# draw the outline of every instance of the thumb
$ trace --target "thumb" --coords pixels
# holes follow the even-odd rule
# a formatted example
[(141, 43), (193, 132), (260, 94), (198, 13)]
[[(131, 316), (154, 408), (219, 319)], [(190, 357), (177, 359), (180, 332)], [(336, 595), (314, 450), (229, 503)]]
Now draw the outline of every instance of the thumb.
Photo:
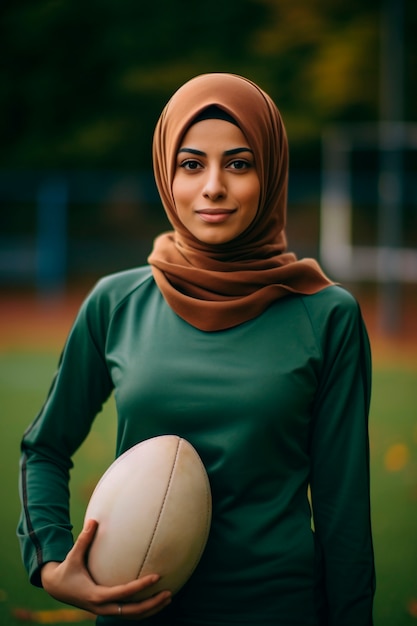
[(90, 533), (94, 536), (95, 533), (98, 527), (98, 521), (90, 518), (86, 520), (85, 520), (83, 528), (82, 533)]
[(78, 557), (83, 558), (88, 550), (93, 540), (97, 530), (98, 526), (98, 522), (92, 519), (88, 519), (85, 523), (83, 529), (79, 535), (73, 547), (73, 552), (77, 554)]

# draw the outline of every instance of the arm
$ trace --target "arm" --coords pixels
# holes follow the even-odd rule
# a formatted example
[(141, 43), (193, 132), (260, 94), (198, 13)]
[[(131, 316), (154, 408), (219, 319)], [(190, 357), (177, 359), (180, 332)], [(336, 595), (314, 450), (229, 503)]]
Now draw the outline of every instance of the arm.
[(33, 584), (41, 587), (40, 568), (48, 561), (63, 561), (73, 544), (72, 529), (69, 516), (69, 476), (72, 465), (71, 457), (87, 436), (93, 420), (112, 390), (112, 384), (105, 361), (103, 348), (105, 332), (100, 333), (100, 324), (90, 299), (84, 304), (70, 333), (61, 357), (58, 368), (45, 403), (37, 417), (24, 434), (21, 446), (22, 450), (20, 469), (20, 493), (22, 509), (18, 530), (23, 559)]
[(105, 349), (110, 308), (104, 290), (96, 290), (83, 305), (66, 343), (58, 368), (47, 399), (38, 416), (26, 431), (22, 441), (20, 488), (22, 508), (18, 529), (23, 558), (33, 584), (43, 587), (55, 599), (78, 607), (99, 615), (120, 615), (120, 606), (124, 617), (142, 619), (160, 610), (170, 602), (170, 593), (162, 592), (144, 602), (133, 602), (132, 595), (158, 581), (158, 576), (147, 576), (127, 584), (110, 587), (95, 584), (85, 565), (87, 551), (94, 537), (98, 524), (91, 519), (74, 544), (69, 514), (69, 475), (72, 464), (72, 455), (88, 434), (93, 420), (112, 391), (113, 386), (105, 357)]
[(329, 626), (372, 626), (372, 607), (375, 584), (373, 551), (370, 518), (370, 491), (368, 418), (370, 397), (371, 371), (369, 343), (357, 303), (346, 293), (339, 304), (320, 320), (314, 322), (322, 339), (323, 366), (315, 405), (311, 449), (312, 466), (311, 485), (314, 521), (317, 544), (321, 554), (329, 620)]

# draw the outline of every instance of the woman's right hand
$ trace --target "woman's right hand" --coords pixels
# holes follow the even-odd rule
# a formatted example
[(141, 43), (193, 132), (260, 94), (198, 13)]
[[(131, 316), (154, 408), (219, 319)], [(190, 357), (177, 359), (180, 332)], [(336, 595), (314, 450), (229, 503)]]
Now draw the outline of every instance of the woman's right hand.
[(43, 587), (53, 598), (64, 603), (72, 605), (97, 615), (116, 616), (138, 620), (146, 618), (158, 612), (170, 603), (172, 594), (168, 591), (163, 591), (148, 599), (138, 602), (130, 599), (138, 592), (156, 583), (160, 577), (156, 575), (148, 575), (128, 583), (109, 587), (95, 584), (86, 567), (86, 556), (88, 549), (92, 542), (98, 526), (97, 522), (93, 520), (88, 520), (73, 547), (63, 562), (49, 562), (44, 565), (41, 571), (41, 578)]

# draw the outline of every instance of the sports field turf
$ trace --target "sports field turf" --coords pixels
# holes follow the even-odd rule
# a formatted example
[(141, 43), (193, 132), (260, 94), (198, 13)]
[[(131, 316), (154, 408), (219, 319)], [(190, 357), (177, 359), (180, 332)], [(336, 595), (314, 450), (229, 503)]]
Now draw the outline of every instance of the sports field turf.
[[(417, 626), (417, 351), (407, 346), (407, 357), (402, 359), (401, 349), (382, 359), (378, 353), (374, 363), (374, 385), (370, 427), (371, 437), (372, 503), (377, 575), (377, 592), (375, 606), (375, 626)], [(60, 341), (65, 334), (66, 328), (57, 329), (52, 323), (41, 330), (32, 324), (29, 314), (20, 333), (15, 330), (23, 318), (16, 316), (7, 333), (4, 324), (0, 333), (0, 403), (2, 414), (0, 430), (0, 458), (1, 468), (0, 495), (0, 626), (19, 626), (33, 622), (54, 624), (75, 623), (77, 612), (56, 612), (68, 608), (53, 601), (42, 591), (30, 586), (22, 566), (15, 531), (19, 508), (17, 485), (19, 443), (23, 430), (33, 418), (43, 400), (57, 361)], [(112, 459), (114, 442), (114, 409), (111, 401), (98, 420), (84, 447), (78, 453), (72, 479), (72, 508), (75, 525), (78, 532), (89, 495), (97, 479)], [(54, 337), (48, 344), (43, 336)], [(91, 625), (91, 620), (78, 623)], [(31, 334), (33, 341), (27, 339)]]

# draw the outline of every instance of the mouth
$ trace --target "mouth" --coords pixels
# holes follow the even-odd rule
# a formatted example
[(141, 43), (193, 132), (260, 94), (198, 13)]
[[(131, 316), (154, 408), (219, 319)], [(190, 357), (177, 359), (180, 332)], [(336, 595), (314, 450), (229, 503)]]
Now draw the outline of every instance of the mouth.
[(236, 209), (231, 209), (218, 208), (214, 209), (205, 209), (197, 210), (196, 213), (202, 221), (209, 223), (220, 223), (225, 221), (232, 215), (236, 212)]

